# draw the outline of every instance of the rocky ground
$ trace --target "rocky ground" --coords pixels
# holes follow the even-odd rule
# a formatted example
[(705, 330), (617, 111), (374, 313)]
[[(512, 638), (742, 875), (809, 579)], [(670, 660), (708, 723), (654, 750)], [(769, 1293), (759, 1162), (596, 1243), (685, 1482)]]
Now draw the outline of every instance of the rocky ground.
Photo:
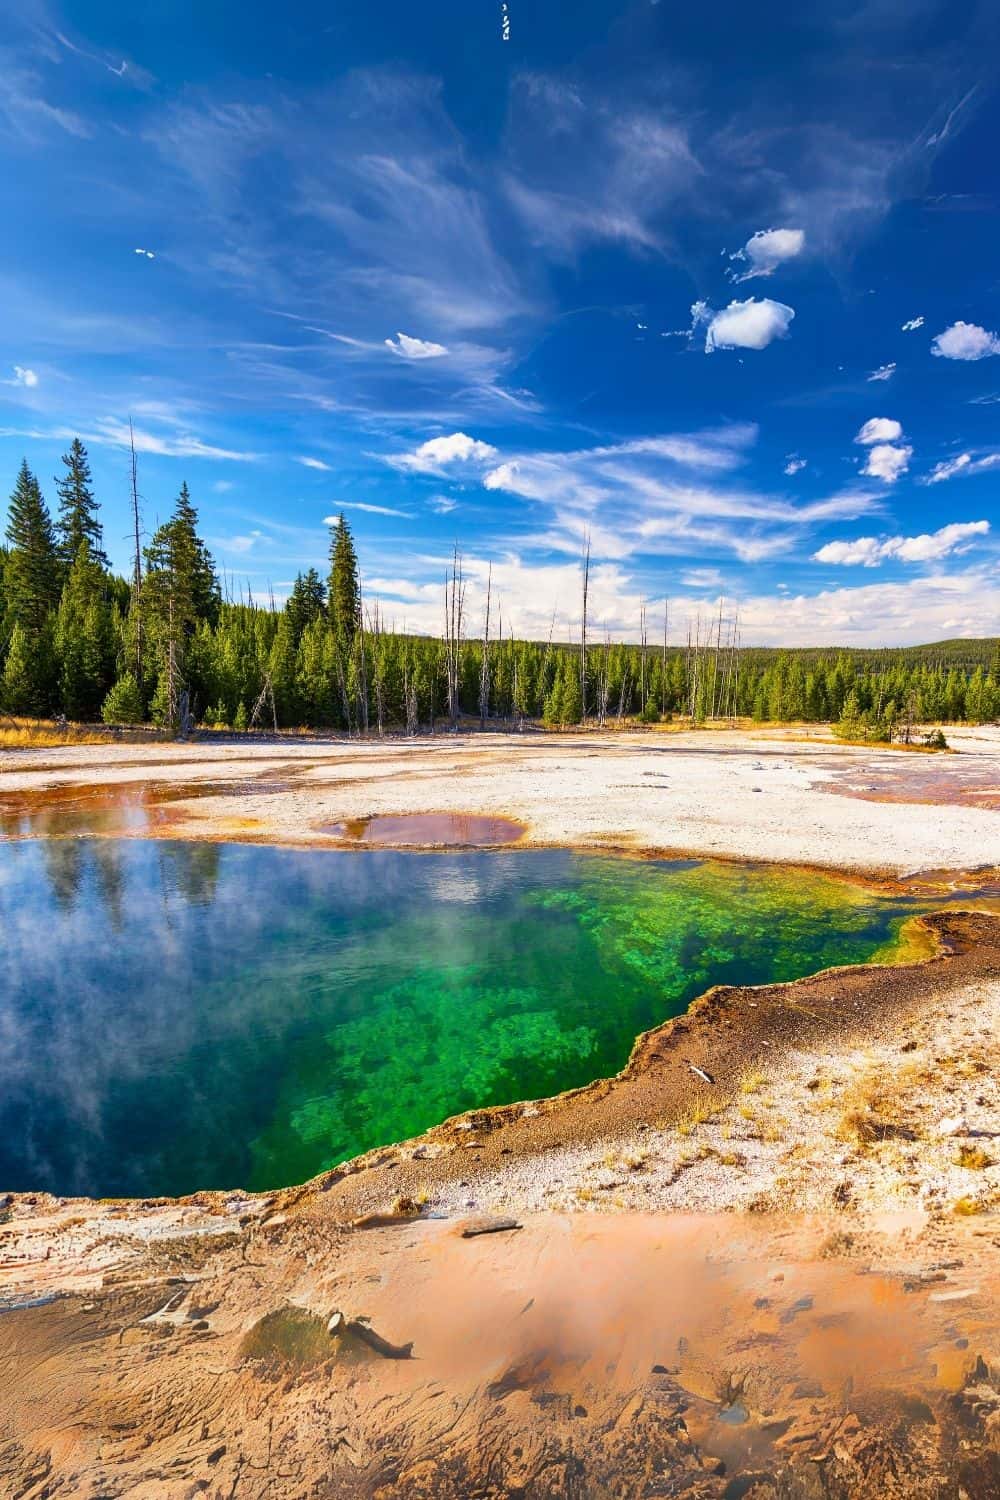
[[(895, 801), (903, 756), (765, 739), (737, 746), (711, 735), (701, 753), (694, 737), (527, 744), (491, 777), (501, 751), (483, 744), (331, 750), (321, 770), (313, 758), (237, 807), (268, 829), (279, 824), (297, 840), (321, 821), (432, 806), (515, 815), (539, 842), (621, 841), (624, 847), (715, 847), (746, 855), (764, 838), (767, 820), (728, 823), (768, 797), (773, 848), (822, 851), (831, 866), (940, 872), (923, 881), (986, 887), (964, 916), (950, 912), (920, 923), (909, 966), (838, 969), (791, 985), (711, 991), (685, 1015), (640, 1039), (624, 1073), (568, 1095), (470, 1114), (281, 1193), (119, 1203), (12, 1195), (0, 1212), (0, 1492), (18, 1496), (404, 1497), (833, 1496), (993, 1497), (1000, 1492), (1000, 1134), (997, 1075), (1000, 921), (982, 864), (997, 864), (999, 817), (985, 802), (1000, 742), (979, 734), (964, 755), (933, 758), (950, 778), (940, 808)], [(152, 769), (123, 746), (107, 776), (195, 780), (277, 775), (266, 753), (192, 746)], [(19, 761), (9, 806), (39, 810), (51, 780), (89, 785), (78, 749)], [(225, 835), (234, 800), (220, 792), (184, 803), (184, 815), (145, 830)], [(672, 789), (637, 796), (651, 755)], [(837, 793), (835, 755), (851, 757), (848, 783)], [(548, 800), (535, 786), (551, 770)]]

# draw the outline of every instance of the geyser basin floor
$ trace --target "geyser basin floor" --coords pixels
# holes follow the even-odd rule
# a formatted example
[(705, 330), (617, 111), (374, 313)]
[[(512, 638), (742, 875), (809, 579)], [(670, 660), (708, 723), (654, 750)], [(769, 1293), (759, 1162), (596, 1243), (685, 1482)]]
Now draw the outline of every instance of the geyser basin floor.
[(385, 851), (317, 854), (263, 847), (99, 839), (0, 845), (1, 987), (5, 1045), (0, 1055), (0, 1189), (45, 1189), (64, 1194), (176, 1194), (211, 1187), (273, 1187), (300, 1181), (370, 1146), (402, 1140), (463, 1109), (555, 1093), (619, 1070), (639, 1033), (673, 1015), (714, 982), (757, 983), (791, 979), (833, 965), (867, 960), (889, 944), (917, 903), (800, 871), (687, 862), (642, 863), (556, 851), (419, 855)]

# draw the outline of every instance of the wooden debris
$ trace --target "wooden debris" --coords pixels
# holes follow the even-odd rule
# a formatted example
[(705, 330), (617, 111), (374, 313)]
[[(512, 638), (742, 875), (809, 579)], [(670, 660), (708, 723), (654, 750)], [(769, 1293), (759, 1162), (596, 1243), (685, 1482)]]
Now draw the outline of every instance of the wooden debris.
[(469, 1238), (487, 1234), (519, 1230), (522, 1226), (520, 1222), (512, 1218), (506, 1217), (482, 1217), (468, 1221), (462, 1229), (461, 1234), (463, 1238)]
[(331, 1315), (327, 1325), (328, 1332), (335, 1337), (349, 1336), (365, 1344), (384, 1359), (412, 1359), (413, 1341), (397, 1345), (384, 1338), (360, 1319), (347, 1319), (345, 1315), (338, 1310)]
[(692, 1062), (688, 1061), (689, 1070), (700, 1079), (704, 1082), (711, 1085), (715, 1083), (715, 1078), (708, 1072)]

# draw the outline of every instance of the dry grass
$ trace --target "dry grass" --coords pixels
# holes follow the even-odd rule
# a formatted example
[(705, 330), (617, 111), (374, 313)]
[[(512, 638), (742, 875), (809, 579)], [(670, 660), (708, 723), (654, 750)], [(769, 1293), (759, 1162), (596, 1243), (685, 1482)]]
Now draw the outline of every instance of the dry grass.
[(913, 1133), (906, 1123), (908, 1096), (922, 1079), (922, 1068), (914, 1063), (899, 1069), (893, 1076), (874, 1068), (867, 1071), (846, 1087), (840, 1099), (842, 1114), (835, 1133), (841, 1139), (865, 1148), (891, 1139), (912, 1138)]
[(10, 750), (105, 744), (122, 737), (132, 742), (143, 742), (163, 738), (162, 733), (151, 726), (140, 726), (113, 730), (99, 726), (75, 723), (59, 724), (54, 721), (4, 716), (0, 718), (0, 750)]
[(982, 1170), (992, 1165), (992, 1160), (982, 1148), (966, 1143), (959, 1145), (957, 1154), (953, 1161), (955, 1165), (972, 1170)]
[(603, 1165), (607, 1170), (617, 1171), (638, 1172), (644, 1169), (648, 1163), (648, 1152), (643, 1151), (629, 1152), (621, 1152), (609, 1151), (603, 1158)]
[(758, 1070), (750, 1068), (741, 1075), (739, 1082), (739, 1089), (742, 1094), (748, 1096), (758, 1094), (767, 1081), (766, 1076)]
[(697, 1127), (711, 1121), (719, 1112), (722, 1106), (719, 1100), (713, 1096), (706, 1096), (705, 1098), (695, 1101), (677, 1121), (676, 1128), (679, 1134), (686, 1136), (692, 1134)]

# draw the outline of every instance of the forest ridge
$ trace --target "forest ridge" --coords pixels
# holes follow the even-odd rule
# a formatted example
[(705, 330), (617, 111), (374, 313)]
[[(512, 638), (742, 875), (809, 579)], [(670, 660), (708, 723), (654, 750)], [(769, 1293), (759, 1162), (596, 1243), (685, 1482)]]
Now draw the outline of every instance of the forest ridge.
[(131, 724), (290, 727), (414, 732), (443, 716), (509, 724), (538, 719), (554, 725), (633, 719), (748, 717), (758, 721), (837, 721), (849, 737), (889, 738), (921, 722), (989, 722), (1000, 716), (1000, 642), (990, 639), (879, 651), (807, 649), (781, 651), (742, 646), (734, 619), (707, 620), (695, 640), (677, 646), (651, 632), (641, 643), (528, 641), (506, 637), (495, 614), (476, 622), (463, 617), (464, 591), (458, 554), (444, 589), (444, 639), (385, 630), (377, 601), (363, 599), (353, 536), (343, 514), (331, 528), (327, 577), (313, 567), (299, 574), (284, 606), (224, 600), (214, 559), (199, 533), (198, 512), (184, 483), (169, 517), (141, 547), (137, 494), (133, 577), (118, 577), (109, 567), (86, 447), (76, 438), (62, 459), (54, 518), (25, 459), (10, 497), (5, 549), (0, 549), (0, 647), (2, 707), (6, 713)]

